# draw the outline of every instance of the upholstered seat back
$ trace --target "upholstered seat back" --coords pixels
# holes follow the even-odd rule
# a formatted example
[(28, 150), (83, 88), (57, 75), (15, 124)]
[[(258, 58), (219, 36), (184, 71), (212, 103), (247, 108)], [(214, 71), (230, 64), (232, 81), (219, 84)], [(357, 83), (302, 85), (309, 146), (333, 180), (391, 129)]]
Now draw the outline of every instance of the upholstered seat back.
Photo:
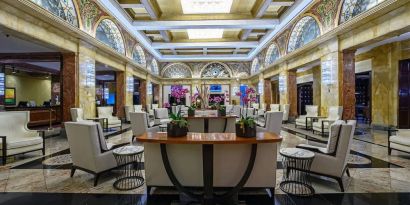
[(148, 120), (148, 113), (142, 112), (132, 112), (130, 113), (131, 129), (132, 127), (133, 136), (139, 136), (146, 132), (158, 132), (159, 130), (159, 128), (158, 127), (154, 127), (150, 128)]
[(142, 105), (134, 105), (134, 112), (142, 112)]
[(241, 108), (242, 110), (241, 106), (237, 105), (235, 105), (234, 104), (233, 109), (232, 115), (234, 115), (238, 117), (238, 118), (241, 117)]
[(336, 150), (337, 144), (340, 139), (341, 133), (340, 133), (342, 126), (343, 123), (344, 125), (344, 121), (339, 120), (337, 121), (331, 125), (329, 129), (330, 129), (329, 133), (328, 142), (326, 147), (323, 151), (326, 153), (334, 153)]
[(159, 108), (159, 105), (157, 104), (152, 104), (151, 109), (155, 109)]
[(73, 165), (77, 166), (93, 171), (97, 172), (101, 171), (101, 166), (98, 162), (98, 157), (104, 153), (103, 149), (107, 149), (107, 147), (102, 131), (100, 123), (92, 122), (85, 121), (83, 122), (65, 122), (65, 128), (67, 135), (68, 142), (73, 163)]
[(318, 106), (312, 105), (306, 105), (306, 116), (313, 117), (319, 116), (318, 115)]
[(267, 131), (274, 133), (278, 135), (280, 134), (282, 124), (283, 112), (276, 112), (270, 111), (265, 113), (266, 117), (266, 120), (265, 127)]
[(109, 106), (105, 106), (107, 107), (97, 107), (98, 115), (98, 117), (103, 118), (109, 118), (107, 119), (113, 118), (113, 107)]
[(226, 105), (226, 113), (228, 114), (232, 114), (233, 112), (233, 105)]
[(342, 106), (330, 106), (329, 108), (328, 115), (327, 119), (330, 120), (334, 121), (336, 120), (340, 120), (342, 116), (343, 108)]
[(270, 111), (276, 112), (280, 111), (280, 105), (278, 104), (270, 104)]
[(356, 120), (348, 120), (348, 121), (345, 126), (344, 124), (343, 127), (346, 129), (342, 129), (341, 135), (339, 136), (344, 136), (340, 139), (339, 140), (339, 144), (338, 149), (336, 153), (336, 156), (341, 158), (342, 161), (344, 161), (343, 167), (347, 166), (347, 161), (348, 161), (352, 143), (356, 126)]
[(84, 121), (84, 117), (83, 110), (82, 108), (71, 108), (70, 110), (72, 121), (77, 122)]
[(259, 109), (259, 103), (253, 103), (252, 106), (252, 108)]
[(126, 116), (126, 121), (129, 121), (130, 119), (129, 113), (131, 112), (131, 106), (124, 106), (125, 118)]
[(290, 108), (289, 104), (281, 104), (280, 107), (280, 111), (283, 112), (283, 121), (287, 121), (289, 116), (289, 108)]
[(242, 113), (243, 117), (253, 117), (255, 114), (255, 109), (253, 108), (244, 108), (243, 110), (242, 108)]
[(0, 136), (5, 136), (8, 138), (16, 138), (37, 137), (38, 133), (35, 131), (30, 131), (27, 127), (27, 125), (30, 119), (29, 117), (31, 112), (27, 111), (10, 111), (6, 112), (0, 112)]
[(154, 115), (156, 119), (168, 119), (169, 117), (168, 113), (168, 109), (166, 108), (157, 108), (155, 109), (154, 110)]

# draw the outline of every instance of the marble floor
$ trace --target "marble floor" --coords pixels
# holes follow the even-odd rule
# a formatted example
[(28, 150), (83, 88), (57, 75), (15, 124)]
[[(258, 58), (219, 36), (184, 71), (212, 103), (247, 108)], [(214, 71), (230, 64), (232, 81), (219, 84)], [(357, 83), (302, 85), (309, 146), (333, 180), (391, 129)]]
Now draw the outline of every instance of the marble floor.
[[(103, 175), (97, 187), (93, 187), (93, 175), (78, 170), (74, 177), (70, 179), (70, 165), (71, 159), (69, 153), (67, 140), (63, 135), (46, 139), (46, 157), (41, 156), (41, 152), (35, 152), (15, 157), (9, 158), (6, 166), (0, 167), (0, 204), (28, 204), (45, 204), (49, 203), (62, 204), (177, 204), (178, 196), (176, 191), (171, 189), (156, 189), (148, 196), (144, 187), (129, 191), (119, 191), (113, 188), (113, 184), (118, 173), (114, 171)], [(364, 131), (355, 136), (349, 161), (351, 177), (345, 176), (343, 180), (346, 191), (341, 194), (338, 184), (333, 180), (322, 177), (312, 176), (312, 183), (316, 193), (313, 197), (305, 198), (294, 197), (286, 195), (277, 187), (272, 198), (264, 190), (244, 191), (240, 198), (241, 204), (410, 204), (410, 155), (394, 151), (390, 157), (387, 153), (386, 140), (388, 132), (363, 129)], [(294, 131), (291, 124), (286, 124), (281, 133), (284, 139), (280, 147), (293, 147), (312, 139), (303, 134)], [(127, 129), (122, 133), (110, 133), (108, 141), (116, 144), (130, 142), (132, 133)], [(278, 156), (277, 185), (281, 180), (283, 174)], [(319, 135), (314, 137), (320, 139)]]

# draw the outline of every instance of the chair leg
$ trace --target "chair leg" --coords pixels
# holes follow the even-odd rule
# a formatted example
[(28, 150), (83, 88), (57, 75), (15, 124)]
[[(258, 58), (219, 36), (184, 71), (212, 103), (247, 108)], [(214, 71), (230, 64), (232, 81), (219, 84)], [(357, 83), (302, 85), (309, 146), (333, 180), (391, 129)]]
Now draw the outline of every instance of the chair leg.
[(340, 187), (341, 192), (344, 192), (344, 188), (342, 178), (338, 178), (336, 179)]
[(2, 165), (6, 165), (7, 157), (5, 153), (6, 152), (3, 152), (2, 161)]
[(76, 170), (76, 169), (73, 165), (71, 168), (71, 172), (70, 177), (73, 177)]
[(388, 148), (388, 155), (391, 155), (392, 149), (390, 148)]
[(94, 187), (97, 186), (99, 177), (100, 177), (100, 173), (96, 173), (94, 177)]
[(351, 177), (350, 173), (349, 168), (346, 168), (346, 173), (348, 177)]
[(150, 195), (151, 193), (152, 187), (151, 186), (147, 186), (147, 195)]

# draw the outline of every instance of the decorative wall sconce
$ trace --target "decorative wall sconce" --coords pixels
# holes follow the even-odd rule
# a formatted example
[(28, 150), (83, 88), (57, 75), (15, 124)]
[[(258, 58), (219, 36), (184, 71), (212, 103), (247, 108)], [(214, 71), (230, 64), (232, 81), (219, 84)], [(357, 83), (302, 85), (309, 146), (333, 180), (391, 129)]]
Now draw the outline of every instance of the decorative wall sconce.
[(127, 92), (132, 92), (133, 94), (134, 90), (134, 78), (131, 76), (127, 76)]
[(286, 92), (287, 88), (286, 75), (282, 74), (280, 74), (279, 77), (279, 92), (283, 94), (284, 93)]
[(322, 77), (322, 83), (323, 83), (328, 86), (330, 86), (335, 83), (334, 80), (332, 69), (333, 65), (333, 62), (330, 60), (326, 60), (328, 61), (324, 61), (321, 63)]
[(147, 83), (147, 95), (152, 95), (152, 91), (153, 87), (152, 88), (152, 83)]
[(264, 84), (263, 80), (260, 80), (258, 84), (258, 93), (261, 95), (263, 95), (264, 91)]
[(84, 83), (87, 88), (94, 87), (95, 87), (95, 64), (94, 60), (88, 57), (85, 60), (84, 64), (85, 68), (85, 83)]
[(104, 95), (104, 99), (107, 100), (109, 99), (109, 88), (104, 88), (104, 92), (103, 90)]

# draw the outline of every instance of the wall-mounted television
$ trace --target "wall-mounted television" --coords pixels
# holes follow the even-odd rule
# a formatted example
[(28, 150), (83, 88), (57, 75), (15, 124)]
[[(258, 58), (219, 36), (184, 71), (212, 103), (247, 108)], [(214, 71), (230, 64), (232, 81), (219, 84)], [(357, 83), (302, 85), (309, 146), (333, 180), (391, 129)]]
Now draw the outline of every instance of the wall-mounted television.
[(213, 84), (215, 85), (210, 85), (210, 91), (211, 93), (214, 92), (212, 93), (218, 92), (222, 92), (222, 86), (219, 84)]

